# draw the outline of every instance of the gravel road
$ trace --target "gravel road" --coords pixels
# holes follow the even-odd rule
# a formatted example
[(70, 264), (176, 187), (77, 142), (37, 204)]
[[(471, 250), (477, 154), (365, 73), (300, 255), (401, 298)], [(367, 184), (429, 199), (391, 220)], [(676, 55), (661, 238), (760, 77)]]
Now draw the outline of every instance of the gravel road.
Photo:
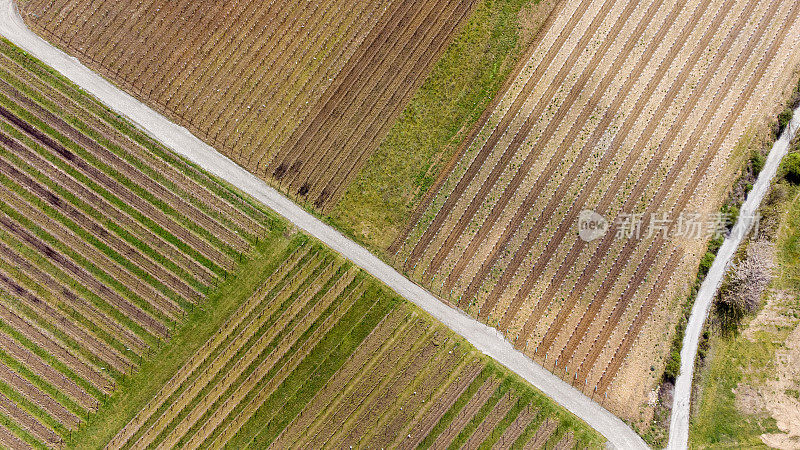
[(623, 449), (647, 448), (645, 442), (625, 423), (595, 402), (518, 351), (495, 330), (448, 306), (424, 289), (411, 281), (365, 249), (322, 222), (256, 177), (194, 136), (186, 129), (175, 124), (129, 95), (83, 65), (75, 58), (64, 53), (36, 35), (25, 26), (12, 0), (0, 0), (0, 34), (56, 70), (171, 149), (247, 193), (379, 279), (400, 295), (419, 306), (456, 333), (464, 337), (475, 347), (516, 373), (595, 429), (608, 439), (611, 446)]
[(695, 360), (701, 334), (713, 300), (722, 281), (725, 271), (742, 240), (753, 225), (755, 213), (767, 192), (783, 158), (788, 152), (790, 142), (800, 125), (800, 106), (794, 112), (793, 119), (771, 149), (764, 166), (740, 211), (739, 219), (719, 250), (713, 264), (699, 290), (686, 328), (681, 354), (681, 366), (674, 393), (668, 449), (683, 449), (688, 447), (691, 391)]

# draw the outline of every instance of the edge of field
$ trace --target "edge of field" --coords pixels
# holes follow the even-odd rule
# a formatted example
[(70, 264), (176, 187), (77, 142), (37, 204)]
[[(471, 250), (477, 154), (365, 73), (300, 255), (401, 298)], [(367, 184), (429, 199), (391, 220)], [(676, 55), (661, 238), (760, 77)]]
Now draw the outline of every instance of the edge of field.
[(519, 68), (520, 60), (557, 0), (483, 0), (434, 66), (424, 83), (406, 107), (385, 138), (324, 220), (385, 260), (385, 251), (405, 227), (416, 205), (433, 185), (440, 173), (449, 163), (459, 146), (506, 84), (514, 79), (510, 75)]
[[(68, 448), (101, 448), (120, 429), (131, 420), (140, 409), (237, 309), (292, 250), (310, 241), (324, 252), (334, 253), (314, 238), (297, 232), (295, 227), (221, 179), (211, 177), (235, 192), (248, 203), (266, 214), (267, 218), (265, 225), (268, 231), (238, 266), (223, 282), (212, 288), (203, 304), (193, 309), (168, 342), (164, 343), (145, 358), (137, 371), (124, 378), (108, 401), (92, 414), (80, 428), (69, 436), (65, 443)], [(497, 372), (513, 377), (515, 386), (535, 404), (548, 411), (573, 431), (575, 438), (586, 446), (600, 447), (605, 439), (580, 419), (554, 403), (544, 394), (483, 354), (482, 359)], [(84, 95), (87, 100), (102, 108), (112, 117), (118, 117), (118, 125), (127, 132), (137, 134), (149, 141), (140, 131), (74, 84), (24, 51), (3, 39), (7, 43), (43, 70)], [(407, 302), (373, 277), (366, 275), (369, 282), (391, 306), (401, 304), (413, 309), (428, 320), (434, 322), (430, 316), (417, 306)], [(176, 156), (202, 172), (208, 174), (201, 168), (177, 155)], [(470, 344), (460, 336), (452, 335), (466, 346)]]
[[(712, 323), (713, 331), (709, 331), (707, 341), (702, 343), (698, 358), (703, 362), (698, 369), (692, 402), (698, 402), (690, 423), (690, 445), (696, 448), (724, 445), (743, 445), (767, 448), (760, 438), (763, 433), (780, 433), (776, 421), (768, 412), (753, 410), (752, 414), (745, 413), (740, 409), (739, 387), (741, 383), (757, 387), (775, 377), (775, 360), (778, 351), (785, 348), (788, 335), (794, 328), (789, 324), (798, 318), (797, 305), (783, 304), (778, 300), (781, 295), (800, 297), (800, 254), (797, 249), (800, 238), (800, 187), (781, 179), (772, 185), (768, 198), (761, 207), (762, 220), (776, 220), (778, 229), (771, 240), (775, 246), (776, 274), (758, 311), (746, 317), (735, 332), (721, 335)], [(757, 324), (762, 313), (769, 315), (766, 325), (774, 321), (774, 331), (764, 330), (765, 323)], [(800, 152), (800, 142), (796, 138), (792, 152)], [(749, 238), (737, 254), (741, 255), (747, 244), (753, 241)], [(781, 189), (783, 198), (773, 193)], [(770, 202), (769, 195), (779, 200)]]

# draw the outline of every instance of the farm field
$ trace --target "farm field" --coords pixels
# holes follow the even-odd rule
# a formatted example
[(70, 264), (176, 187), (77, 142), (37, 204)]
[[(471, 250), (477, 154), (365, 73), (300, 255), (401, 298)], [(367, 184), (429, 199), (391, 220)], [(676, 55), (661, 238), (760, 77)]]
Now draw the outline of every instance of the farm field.
[[(410, 447), (402, 436), (410, 435), (425, 446), (510, 447), (600, 447), (603, 440), (593, 430), (513, 375), (496, 366), (454, 334), (362, 272), (198, 168), (173, 155), (44, 66), (4, 40), (0, 45), (0, 252), (0, 445), (14, 448), (121, 447), (269, 444), (288, 439), (319, 443), (396, 441)], [(309, 422), (315, 434), (298, 434)]]
[(488, 447), (559, 446), (563, 448), (600, 445), (596, 435), (572, 417), (549, 404), (547, 399), (495, 366), (466, 343), (410, 305), (404, 303), (359, 271), (312, 244), (295, 245), (278, 267), (264, 282), (156, 393), (107, 443), (107, 448), (207, 448), (319, 448), (326, 447), (407, 448)]
[[(548, 24), (525, 57), (527, 61), (457, 151), (451, 167), (440, 176), (412, 216), (408, 226), (389, 249), (398, 268), (479, 319), (501, 330), (516, 347), (623, 418), (639, 422), (662, 370), (679, 306), (704, 250), (708, 236), (676, 236), (681, 215), (696, 214), (710, 221), (739, 169), (737, 146), (747, 131), (765, 122), (792, 89), (800, 63), (798, 4), (792, 1), (726, 0), (633, 2), (624, 0), (587, 0), (558, 3)], [(582, 210), (591, 210), (608, 220), (609, 232), (588, 241), (579, 237), (578, 228)], [(626, 218), (641, 228), (623, 229)]]
[(242, 196), (167, 151), (25, 55), (4, 40), (0, 44), (0, 272), (0, 404), (5, 429), (26, 444), (56, 446), (110, 397), (119, 381), (132, 372), (185, 321), (186, 316), (229, 275), (236, 272), (240, 260), (252, 250), (271, 222), (271, 216), (248, 203)]
[(398, 0), (295, 2), (284, 0), (265, 2), (251, 0), (234, 2), (150, 0), (133, 4), (109, 0), (37, 0), (23, 2), (22, 14), (33, 29), (165, 114), (247, 169), (317, 209), (324, 210), (335, 202), (375, 149), (461, 25), (469, 18), (478, 0), (458, 0), (415, 2)]

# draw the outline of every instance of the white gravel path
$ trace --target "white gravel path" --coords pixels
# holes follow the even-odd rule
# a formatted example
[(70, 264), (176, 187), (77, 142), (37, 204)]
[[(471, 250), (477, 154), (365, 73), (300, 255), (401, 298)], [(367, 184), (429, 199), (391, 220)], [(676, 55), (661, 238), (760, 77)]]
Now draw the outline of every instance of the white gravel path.
[(783, 158), (788, 152), (790, 142), (800, 126), (800, 106), (794, 112), (793, 119), (771, 149), (764, 166), (746, 200), (740, 209), (739, 219), (719, 250), (713, 264), (699, 290), (686, 328), (681, 354), (681, 369), (675, 385), (668, 449), (683, 449), (688, 447), (690, 406), (690, 401), (695, 360), (701, 334), (713, 300), (722, 281), (726, 269), (742, 240), (753, 225), (755, 213), (767, 192)]
[(456, 333), (464, 337), (479, 350), (515, 372), (603, 435), (613, 447), (624, 449), (647, 448), (646, 444), (628, 425), (595, 402), (518, 351), (494, 329), (479, 322), (460, 311), (446, 305), (429, 292), (406, 278), (365, 249), (310, 214), (261, 180), (194, 136), (186, 129), (175, 124), (110, 83), (83, 65), (75, 58), (64, 53), (30, 31), (21, 19), (12, 0), (0, 0), (0, 34), (56, 70), (171, 149), (247, 193), (294, 224), (344, 256), (380, 280), (403, 297), (419, 306)]

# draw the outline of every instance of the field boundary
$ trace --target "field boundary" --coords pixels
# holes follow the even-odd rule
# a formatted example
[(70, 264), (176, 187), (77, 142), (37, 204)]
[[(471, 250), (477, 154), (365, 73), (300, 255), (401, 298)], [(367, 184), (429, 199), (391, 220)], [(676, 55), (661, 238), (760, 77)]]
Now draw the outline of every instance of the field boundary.
[(646, 448), (644, 441), (625, 423), (585, 395), (528, 358), (518, 351), (496, 330), (445, 304), (430, 293), (403, 276), (370, 252), (344, 236), (269, 186), (262, 180), (224, 156), (182, 127), (175, 124), (85, 67), (75, 58), (64, 53), (48, 43), (27, 28), (11, 0), (0, 0), (0, 34), (41, 60), (142, 129), (149, 135), (174, 151), (245, 192), (380, 280), (397, 293), (426, 311), (453, 331), (466, 339), (479, 350), (519, 375), (556, 402), (583, 420), (609, 440), (617, 448)]

